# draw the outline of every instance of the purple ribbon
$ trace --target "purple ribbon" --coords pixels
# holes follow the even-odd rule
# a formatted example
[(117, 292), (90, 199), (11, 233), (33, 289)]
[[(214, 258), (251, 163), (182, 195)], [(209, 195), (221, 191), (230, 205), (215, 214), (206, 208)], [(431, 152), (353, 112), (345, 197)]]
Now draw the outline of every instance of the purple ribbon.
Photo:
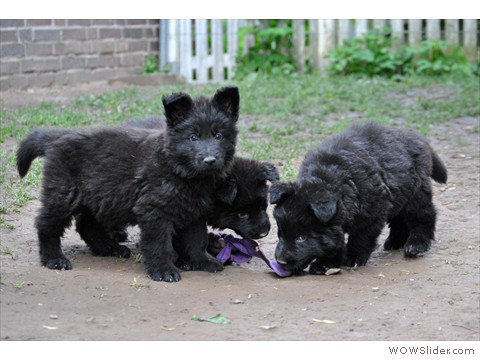
[(225, 234), (209, 233), (209, 245), (208, 249), (211, 254), (216, 256), (216, 258), (224, 264), (230, 261), (238, 263), (242, 263), (249, 262), (253, 257), (257, 257), (261, 259), (280, 277), (286, 277), (291, 275), (291, 272), (285, 268), (275, 260), (269, 260), (260, 249), (258, 244), (255, 240), (247, 239), (237, 238), (229, 234)]

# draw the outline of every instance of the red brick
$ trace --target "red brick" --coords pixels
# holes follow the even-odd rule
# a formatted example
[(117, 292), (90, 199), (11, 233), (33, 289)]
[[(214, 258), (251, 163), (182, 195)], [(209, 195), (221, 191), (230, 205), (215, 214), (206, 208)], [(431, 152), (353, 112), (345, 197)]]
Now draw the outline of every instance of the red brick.
[(7, 27), (21, 27), (25, 26), (25, 20), (21, 19), (0, 19), (0, 27), (4, 28)]
[(51, 26), (52, 24), (52, 20), (50, 19), (27, 19), (26, 22), (26, 26)]
[(21, 29), (18, 31), (20, 43), (21, 42), (31, 42), (33, 39), (32, 33), (33, 33), (31, 29)]
[(17, 42), (18, 40), (18, 32), (15, 30), (2, 30), (0, 33), (0, 43), (4, 43)]
[(61, 69), (61, 64), (59, 58), (55, 57), (56, 58), (48, 58), (26, 59), (21, 59), (21, 72), (32, 72), (39, 73), (37, 72), (57, 71)]
[(113, 25), (115, 22), (115, 20), (111, 19), (94, 19), (91, 21), (92, 25)]
[(38, 42), (45, 41), (43, 42), (48, 42), (59, 41), (61, 38), (61, 31), (57, 29), (53, 30), (39, 30), (35, 29), (34, 32), (34, 41)]
[(19, 73), (20, 69), (20, 63), (18, 60), (12, 61), (7, 61), (1, 60), (0, 63), (0, 74), (5, 75), (10, 74), (14, 74)]
[(77, 28), (71, 29), (67, 28), (62, 30), (62, 36), (63, 40), (85, 40), (86, 38), (86, 32), (84, 28)]
[(53, 48), (53, 44), (47, 43), (26, 43), (25, 48), (25, 56), (30, 57), (34, 56), (38, 56), (53, 55), (54, 53)]
[(28, 78), (27, 76), (22, 74), (17, 74), (19, 75), (14, 75), (6, 77), (0, 77), (0, 89), (3, 91), (9, 89), (24, 89), (28, 88), (29, 84)]
[(143, 66), (146, 56), (146, 54), (131, 54), (127, 53), (122, 55), (122, 60), (121, 62), (122, 66)]
[(139, 39), (143, 37), (143, 28), (124, 28), (123, 31), (124, 37), (127, 38), (132, 38)]
[(147, 41), (143, 40), (138, 40), (136, 41), (129, 41), (127, 44), (127, 48), (129, 52), (135, 52), (144, 51), (148, 51), (148, 45)]
[(147, 19), (127, 19), (126, 21), (127, 25), (146, 25), (147, 23)]
[(15, 57), (24, 56), (25, 50), (23, 45), (19, 44), (5, 44), (0, 45), (0, 57)]
[(74, 69), (81, 69), (85, 68), (86, 63), (86, 59), (84, 57), (78, 56), (69, 56), (67, 57), (63, 57), (62, 60), (62, 69), (67, 69), (65, 70)]
[(53, 45), (53, 51), (54, 55), (61, 56), (66, 54), (67, 52), (67, 47), (65, 43), (57, 43)]
[(93, 40), (98, 39), (99, 35), (98, 32), (99, 34), (98, 28), (94, 28), (96, 27), (92, 28), (86, 28), (86, 39), (91, 40)]
[(86, 63), (88, 68), (107, 68), (116, 67), (120, 65), (120, 61), (119, 57), (113, 56), (101, 56), (97, 57), (94, 57), (87, 59), (87, 63)]
[(54, 25), (57, 26), (66, 26), (67, 22), (67, 20), (65, 19), (54, 19), (53, 22), (54, 20)]
[(120, 28), (100, 28), (99, 33), (99, 37), (100, 39), (117, 38), (117, 39), (122, 37), (122, 32)]
[(68, 26), (90, 26), (91, 22), (91, 20), (89, 19), (69, 19), (67, 20)]
[(70, 42), (66, 42), (67, 52), (67, 54), (87, 54), (91, 53), (91, 45), (89, 42), (69, 41)]
[(112, 54), (115, 52), (116, 42), (114, 41), (95, 41), (97, 42), (92, 42), (92, 53), (100, 55), (107, 54)]

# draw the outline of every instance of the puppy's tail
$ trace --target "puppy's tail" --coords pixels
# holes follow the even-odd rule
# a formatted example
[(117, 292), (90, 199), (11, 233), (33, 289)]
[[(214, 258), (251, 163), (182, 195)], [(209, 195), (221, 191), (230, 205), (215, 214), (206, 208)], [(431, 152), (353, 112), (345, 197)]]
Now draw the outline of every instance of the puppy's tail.
[(17, 151), (17, 167), (20, 177), (22, 178), (27, 174), (31, 164), (36, 157), (44, 156), (50, 144), (70, 131), (66, 129), (36, 129), (27, 136), (20, 144)]
[(445, 166), (437, 154), (432, 150), (432, 165), (433, 163), (431, 176), (436, 182), (445, 184), (447, 181), (447, 170)]

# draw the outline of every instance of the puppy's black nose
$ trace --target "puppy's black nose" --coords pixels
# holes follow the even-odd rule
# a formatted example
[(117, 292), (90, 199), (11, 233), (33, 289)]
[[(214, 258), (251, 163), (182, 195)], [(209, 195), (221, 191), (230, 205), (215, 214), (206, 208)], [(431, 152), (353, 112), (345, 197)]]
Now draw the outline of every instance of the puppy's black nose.
[(203, 162), (208, 165), (212, 165), (216, 162), (216, 158), (212, 156), (208, 156), (203, 159)]

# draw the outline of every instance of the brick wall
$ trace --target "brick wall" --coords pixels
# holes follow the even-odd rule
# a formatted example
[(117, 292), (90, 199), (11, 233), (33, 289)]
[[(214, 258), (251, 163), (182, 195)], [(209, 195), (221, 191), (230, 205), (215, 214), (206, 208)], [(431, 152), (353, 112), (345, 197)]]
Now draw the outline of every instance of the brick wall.
[(122, 20), (50, 20), (46, 19), (14, 20), (0, 20), (0, 86), (1, 90), (12, 89), (24, 89), (34, 87), (45, 87), (53, 85), (67, 85), (112, 79), (139, 74), (147, 56), (158, 53), (158, 43), (159, 21), (142, 19)]

